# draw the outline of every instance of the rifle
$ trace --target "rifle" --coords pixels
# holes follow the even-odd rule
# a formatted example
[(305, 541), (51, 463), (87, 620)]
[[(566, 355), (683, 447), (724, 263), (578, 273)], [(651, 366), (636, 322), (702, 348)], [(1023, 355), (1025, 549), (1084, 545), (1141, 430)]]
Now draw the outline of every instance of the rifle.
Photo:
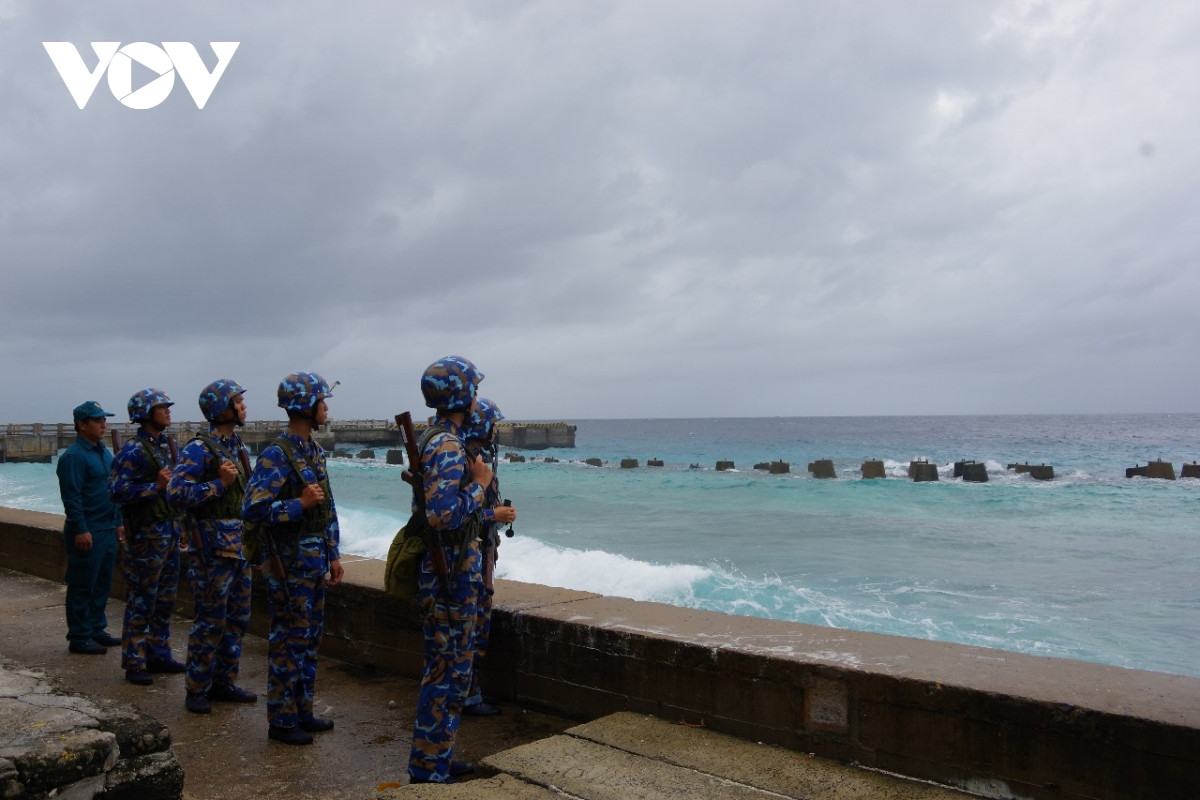
[[(182, 524), (187, 537), (190, 541), (190, 547), (198, 556), (203, 554), (203, 542), (199, 527), (190, 513), (185, 512), (182, 516)], [(179, 453), (177, 444), (173, 437), (164, 434), (170, 453), (172, 461), (171, 467), (173, 468), (178, 465)]]
[[(277, 580), (283, 582), (285, 575), (285, 571), (276, 547), (272, 531), (269, 526), (263, 525), (260, 532), (266, 549), (265, 560), (270, 572)], [(247, 485), (251, 472), (251, 468), (245, 447), (238, 447), (237, 452), (238, 460), (241, 466)]]
[(286, 574), (274, 538), (273, 533), (268, 529), (264, 529), (262, 533), (266, 552), (266, 563), (273, 577), (278, 581), (283, 582)]
[[(499, 539), (495, 524), (491, 524), (487, 537), (487, 545), (484, 549), (483, 576), (484, 586), (488, 595), (494, 595), (494, 574), (495, 564), (498, 557), (498, 551)], [(516, 534), (510, 522), (504, 533), (507, 538), (511, 538)], [(512, 504), (511, 500), (504, 498), (502, 505), (509, 508)]]
[(444, 551), (439, 542), (436, 533), (429, 528), (425, 515), (425, 501), (423, 475), (419, 450), (410, 412), (406, 411), (394, 416), (398, 430), (408, 461), (408, 468), (402, 472), (401, 478), (412, 487), (417, 513), (422, 538), (440, 583), (448, 611), (451, 603), (451, 594), (449, 584), (449, 570)]
[[(489, 596), (494, 595), (494, 573), (498, 552), (499, 539), (498, 532), (498, 525), (494, 522), (488, 527), (485, 547), (483, 549), (484, 556), (483, 567), (483, 580), (485, 590)], [(494, 474), (498, 474), (499, 464), (498, 446), (493, 433), (493, 439), (488, 449), (490, 456), (491, 466)], [(515, 534), (511, 522), (504, 534), (508, 538), (512, 538)], [(502, 505), (510, 508), (512, 502), (508, 499), (504, 499)]]
[[(494, 571), (498, 553), (498, 537), (495, 522), (488, 526), (486, 544), (483, 548), (483, 561), (482, 574), (485, 591), (489, 596), (494, 594)], [(511, 505), (510, 500), (504, 500), (503, 504), (507, 506)]]
[[(494, 474), (498, 474), (499, 468), (498, 447), (496, 443), (491, 444), (491, 465)], [(513, 538), (515, 534), (512, 523), (510, 522), (507, 529), (503, 532), (506, 538)], [(509, 499), (504, 499), (501, 504), (505, 507), (511, 507), (512, 503)], [(493, 530), (492, 540), (494, 546), (498, 546), (498, 539)]]
[(243, 476), (246, 481), (248, 481), (250, 475), (251, 469), (248, 456), (244, 447), (239, 447), (237, 452), (238, 459), (243, 471)]

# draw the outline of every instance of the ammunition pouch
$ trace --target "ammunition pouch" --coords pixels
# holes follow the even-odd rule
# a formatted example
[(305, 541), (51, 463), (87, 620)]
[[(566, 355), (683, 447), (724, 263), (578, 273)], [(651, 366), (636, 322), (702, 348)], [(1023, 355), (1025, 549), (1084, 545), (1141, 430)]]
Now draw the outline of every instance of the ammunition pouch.
[[(238, 520), (242, 519), (242, 504), (247, 478), (239, 471), (238, 477), (225, 491), (221, 496), (211, 498), (192, 509), (193, 516), (197, 519), (211, 520), (215, 519)], [(219, 475), (219, 465), (223, 459), (237, 464), (236, 455), (223, 446), (216, 438), (208, 434), (199, 434), (194, 438), (204, 444), (213, 456), (201, 477), (202, 483), (217, 480)]]
[[(332, 493), (323, 459), (319, 465), (320, 469), (312, 469), (314, 475), (317, 479), (316, 483), (324, 492), (325, 500), (315, 506), (304, 511), (302, 519), (294, 522), (278, 523), (270, 526), (270, 532), (281, 540), (298, 540), (307, 536), (324, 536), (332, 517)], [(275, 442), (291, 465), (295, 480), (289, 481), (279, 490), (278, 499), (282, 500), (299, 499), (307, 483), (302, 473), (303, 469), (310, 468), (295, 450), (291, 442), (281, 435)]]
[(122, 506), (122, 513), (126, 529), (131, 534), (148, 528), (155, 524), (165, 520), (182, 518), (180, 512), (171, 507), (164, 496), (160, 494), (154, 498), (135, 503), (126, 504)]
[[(156, 492), (155, 497), (140, 500), (122, 505), (122, 515), (127, 532), (131, 535), (166, 520), (183, 518), (181, 512), (171, 506), (163, 492)], [(142, 449), (149, 465), (150, 472), (141, 478), (150, 484), (156, 481), (159, 470), (171, 466), (163, 462), (162, 454), (143, 439), (139, 438), (138, 443)]]

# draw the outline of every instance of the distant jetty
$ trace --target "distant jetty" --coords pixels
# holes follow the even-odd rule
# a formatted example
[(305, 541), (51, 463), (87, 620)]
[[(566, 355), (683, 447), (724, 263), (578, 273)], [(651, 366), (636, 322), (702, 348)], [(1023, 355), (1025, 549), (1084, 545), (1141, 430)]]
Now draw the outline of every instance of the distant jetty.
[[(33, 423), (29, 424), (8, 424), (0, 427), (0, 462), (22, 462), (49, 463), (58, 452), (72, 443), (76, 436), (73, 423)], [(574, 448), (576, 427), (564, 422), (506, 422), (497, 424), (500, 445), (522, 449)], [(332, 422), (315, 432), (314, 437), (322, 447), (331, 450), (338, 444), (347, 444), (399, 446), (399, 436), (394, 420), (347, 420)], [(271, 443), (286, 426), (284, 420), (260, 421), (248, 422), (239, 432), (249, 449), (256, 453)], [(173, 422), (168, 432), (179, 441), (185, 441), (198, 432), (209, 430), (207, 422)], [(131, 423), (110, 422), (108, 429), (110, 438), (115, 432), (117, 440), (122, 442), (134, 435), (138, 426)], [(419, 432), (427, 423), (417, 423), (414, 427)], [(105, 444), (112, 445), (111, 437)]]

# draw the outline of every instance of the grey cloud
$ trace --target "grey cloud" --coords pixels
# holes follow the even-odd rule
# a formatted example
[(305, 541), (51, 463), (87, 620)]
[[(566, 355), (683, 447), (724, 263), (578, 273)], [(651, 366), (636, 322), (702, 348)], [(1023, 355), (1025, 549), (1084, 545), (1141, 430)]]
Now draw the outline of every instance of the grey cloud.
[[(71, 398), (94, 387), (125, 396), (141, 383), (171, 383), (190, 393), (223, 373), (252, 384), (251, 413), (269, 414), (274, 386), (286, 371), (313, 367), (343, 381), (334, 415), (379, 416), (420, 403), (415, 378), (438, 354), (464, 352), (489, 371), (489, 389), (511, 417), (1190, 409), (1198, 378), (1184, 366), (1198, 338), (1183, 322), (1196, 293), (1193, 123), (1200, 11), (1085, 3), (746, 3), (442, 3), (72, 4), (52, 1), (0, 5), (0, 172), (6, 291), (0, 299), (0, 366)], [(85, 111), (76, 110), (40, 45), (44, 40), (242, 41), (209, 106), (199, 112), (180, 88), (157, 109), (126, 110), (101, 86)], [(739, 378), (746, 370), (777, 375), (771, 391), (749, 391)], [(6, 406), (16, 420), (41, 414), (44, 404), (25, 400)], [(1150, 402), (1132, 384), (1140, 378), (1175, 390)]]

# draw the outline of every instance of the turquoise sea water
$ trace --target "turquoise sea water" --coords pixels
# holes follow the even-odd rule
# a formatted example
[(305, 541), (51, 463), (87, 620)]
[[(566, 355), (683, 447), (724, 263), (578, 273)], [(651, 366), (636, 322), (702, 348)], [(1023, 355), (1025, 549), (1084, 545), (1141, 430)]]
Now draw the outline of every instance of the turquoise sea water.
[[(578, 420), (576, 448), (523, 453), (526, 463), (500, 463), (502, 491), (520, 509), (515, 537), (503, 541), (497, 572), (501, 577), (706, 609), (1200, 676), (1200, 480), (1125, 479), (1124, 469), (1159, 457), (1176, 465), (1200, 459), (1200, 415), (1086, 415), (668, 420)], [(330, 461), (346, 551), (382, 558), (393, 533), (407, 519), (407, 491), (380, 448), (378, 459)], [(60, 512), (52, 465), (0, 465), (0, 505)], [(962, 458), (987, 463), (990, 481), (981, 485), (950, 478), (952, 463)], [(939, 464), (941, 481), (916, 484), (906, 479), (907, 462), (917, 457)], [(1005, 470), (1006, 463), (1053, 464), (1057, 479), (1043, 483)], [(806, 472), (809, 461), (832, 457), (840, 474), (836, 480), (815, 480)], [(873, 457), (886, 462), (888, 479), (861, 481), (860, 464)], [(755, 462), (790, 461), (791, 474), (773, 475), (752, 469)], [(716, 472), (716, 460), (734, 460), (737, 471)], [(639, 469), (620, 469), (621, 458), (638, 458)], [(582, 463), (591, 456), (606, 460), (599, 469)], [(646, 467), (649, 458), (662, 458), (664, 467)]]

